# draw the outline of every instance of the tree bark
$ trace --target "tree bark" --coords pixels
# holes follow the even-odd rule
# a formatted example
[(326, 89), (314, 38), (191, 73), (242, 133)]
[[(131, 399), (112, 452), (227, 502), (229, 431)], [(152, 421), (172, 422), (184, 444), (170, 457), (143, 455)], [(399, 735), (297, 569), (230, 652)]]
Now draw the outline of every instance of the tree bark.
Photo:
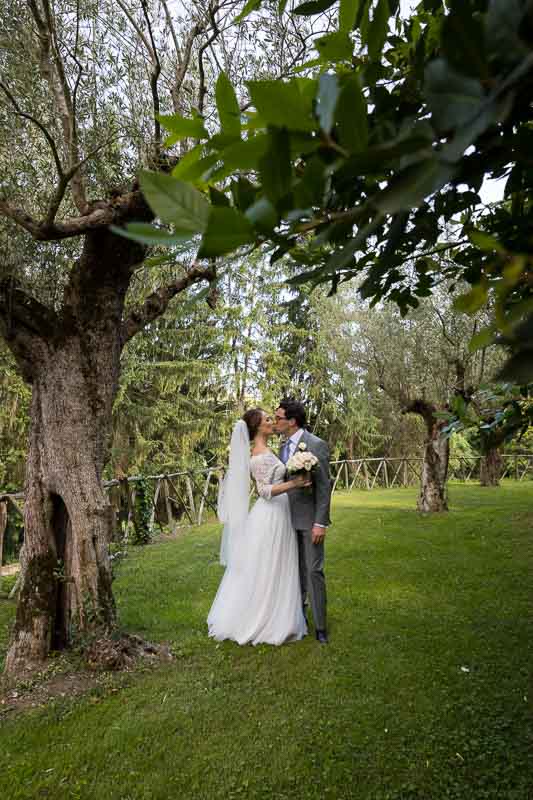
[(434, 421), (428, 428), (428, 433), (425, 444), (419, 497), (417, 506), (420, 513), (431, 513), (448, 511), (447, 491), (447, 482), (449, 458), (449, 440), (441, 435), (441, 425)]
[(482, 486), (491, 487), (496, 487), (500, 485), (500, 479), (502, 471), (502, 466), (503, 462), (499, 447), (491, 447), (482, 456), (480, 464), (480, 482)]
[(31, 668), (46, 658), (50, 650), (65, 647), (75, 639), (88, 640), (97, 631), (110, 628), (116, 623), (107, 546), (112, 536), (112, 511), (101, 481), (108, 452), (113, 404), (118, 386), (122, 342), (121, 327), (125, 295), (133, 267), (142, 256), (142, 248), (103, 231), (86, 238), (81, 262), (75, 266), (66, 289), (60, 324), (45, 337), (23, 331), (23, 347), (19, 349), (16, 324), (8, 341), (16, 357), (23, 355), (25, 372), (32, 385), (32, 397), (24, 511), (25, 539), (22, 558), (20, 589), (15, 628), (6, 661), (6, 672), (12, 674)]
[(0, 501), (0, 576), (3, 562), (3, 546), (5, 533), (7, 526), (8, 517), (7, 516), (7, 502), (3, 501)]
[[(194, 283), (215, 278), (213, 269), (194, 266), (185, 276), (151, 295), (141, 309), (124, 319), (125, 296), (135, 268), (143, 261), (145, 248), (100, 228), (85, 236), (81, 258), (73, 267), (65, 290), (60, 314), (45, 308), (18, 287), (12, 288), (0, 285), (0, 329), (32, 390), (24, 512), (25, 540), (21, 558), (19, 601), (13, 635), (6, 661), (6, 673), (14, 674), (33, 667), (45, 659), (50, 650), (68, 646), (75, 638), (88, 645), (94, 637), (107, 632), (116, 624), (108, 549), (113, 533), (113, 512), (102, 485), (102, 474), (107, 459), (111, 434), (113, 405), (118, 388), (121, 351), (126, 341), (166, 310), (171, 298)], [(152, 219), (152, 213), (140, 202), (129, 210), (134, 219)]]
[(44, 358), (34, 379), (24, 513), (25, 537), (20, 590), (15, 629), (6, 664), (6, 671), (12, 673), (44, 659), (51, 649), (59, 649), (70, 643), (75, 635), (86, 636), (95, 628), (113, 626), (115, 615), (107, 550), (112, 533), (111, 508), (101, 485), (112, 407), (118, 375), (119, 347), (107, 337), (92, 341), (92, 353), (88, 353), (87, 342), (75, 336)]
[(422, 399), (417, 399), (405, 405), (403, 413), (414, 413), (421, 416), (426, 427), (426, 435), (419, 496), (417, 504), (418, 510), (422, 513), (431, 513), (448, 511), (447, 492), (447, 483), (450, 447), (449, 440), (441, 435), (442, 423), (436, 416), (437, 410), (435, 406)]

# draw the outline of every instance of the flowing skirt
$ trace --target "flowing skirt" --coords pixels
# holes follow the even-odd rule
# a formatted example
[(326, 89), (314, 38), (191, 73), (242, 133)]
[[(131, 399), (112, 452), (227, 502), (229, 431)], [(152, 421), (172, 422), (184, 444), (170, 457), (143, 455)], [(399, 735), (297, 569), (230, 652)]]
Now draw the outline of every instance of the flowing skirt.
[(207, 619), (209, 636), (218, 640), (231, 639), (242, 645), (248, 643), (254, 644), (265, 643), (277, 645), (301, 639), (308, 631), (303, 613), (298, 564), (297, 540), (291, 521), (287, 495), (280, 495), (269, 500), (259, 499), (250, 511), (238, 543), (232, 550), (232, 561), (227, 567)]

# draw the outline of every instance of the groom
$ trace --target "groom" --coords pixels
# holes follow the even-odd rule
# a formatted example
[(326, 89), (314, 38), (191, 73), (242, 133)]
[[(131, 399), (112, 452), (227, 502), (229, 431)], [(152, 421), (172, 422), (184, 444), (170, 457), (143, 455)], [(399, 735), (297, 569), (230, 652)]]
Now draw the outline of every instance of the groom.
[(280, 458), (286, 464), (289, 458), (299, 450), (306, 450), (314, 454), (318, 459), (318, 465), (312, 477), (313, 489), (297, 489), (288, 493), (293, 525), (297, 533), (302, 601), (305, 610), (305, 602), (309, 597), (318, 641), (322, 644), (328, 643), (326, 611), (326, 587), (323, 567), (324, 563), (324, 540), (330, 520), (329, 516), (331, 492), (329, 469), (329, 451), (327, 443), (306, 430), (306, 414), (304, 406), (297, 401), (287, 400), (281, 402), (275, 413), (275, 432), (279, 433), (286, 439), (280, 450)]

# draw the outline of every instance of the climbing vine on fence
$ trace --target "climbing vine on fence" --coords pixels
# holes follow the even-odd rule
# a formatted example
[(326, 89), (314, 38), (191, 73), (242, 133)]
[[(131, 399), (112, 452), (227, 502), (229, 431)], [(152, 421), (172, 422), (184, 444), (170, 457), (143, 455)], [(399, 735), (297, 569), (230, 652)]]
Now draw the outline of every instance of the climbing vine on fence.
[(131, 539), (131, 543), (135, 545), (144, 545), (150, 543), (152, 536), (152, 527), (151, 523), (153, 499), (150, 487), (148, 481), (143, 477), (135, 484), (135, 501), (133, 519), (133, 530)]

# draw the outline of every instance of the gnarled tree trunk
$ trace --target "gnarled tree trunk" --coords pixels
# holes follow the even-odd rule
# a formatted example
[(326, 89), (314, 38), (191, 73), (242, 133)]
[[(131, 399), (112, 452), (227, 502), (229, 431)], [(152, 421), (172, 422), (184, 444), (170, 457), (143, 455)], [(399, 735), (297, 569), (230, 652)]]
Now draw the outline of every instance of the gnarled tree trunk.
[(447, 493), (447, 483), (450, 447), (448, 438), (442, 436), (442, 423), (436, 416), (437, 408), (424, 400), (417, 399), (405, 407), (404, 413), (415, 413), (420, 415), (424, 421), (426, 428), (426, 436), (421, 476), (420, 491), (417, 504), (418, 510), (422, 513), (431, 513), (448, 511)]
[(447, 484), (449, 457), (449, 440), (441, 435), (441, 425), (435, 421), (429, 428), (425, 445), (421, 479), (420, 492), (417, 505), (419, 511), (424, 513), (448, 511), (447, 490)]
[(29, 668), (46, 657), (50, 650), (67, 646), (76, 634), (83, 638), (98, 630), (111, 628), (115, 620), (108, 549), (112, 528), (111, 509), (102, 486), (102, 473), (107, 456), (113, 402), (118, 388), (124, 300), (132, 266), (142, 258), (143, 248), (103, 232), (86, 237), (83, 255), (74, 269), (66, 289), (61, 317), (37, 331), (14, 327), (8, 340), (32, 387), (31, 417), (24, 506), (25, 537), (17, 616), (5, 667), (8, 674)]
[[(196, 282), (214, 279), (214, 270), (195, 265), (181, 277), (152, 293), (141, 307), (123, 317), (125, 296), (135, 268), (144, 258), (145, 248), (112, 234), (105, 228), (85, 234), (82, 256), (71, 272), (59, 314), (44, 306), (20, 289), (0, 284), (0, 329), (32, 388), (31, 421), (24, 508), (25, 540), (22, 552), (18, 608), (12, 640), (6, 661), (6, 672), (13, 674), (31, 667), (45, 658), (51, 649), (65, 647), (77, 636), (88, 643), (93, 635), (108, 631), (116, 623), (108, 551), (113, 529), (112, 510), (102, 485), (102, 473), (108, 455), (113, 405), (118, 386), (121, 354), (124, 343), (165, 311), (172, 297)], [(152, 218), (140, 194), (132, 195), (129, 213), (134, 219)]]
[(500, 485), (500, 479), (502, 472), (503, 461), (499, 447), (491, 447), (482, 455), (480, 465), (480, 482), (482, 486), (489, 487), (496, 487)]

